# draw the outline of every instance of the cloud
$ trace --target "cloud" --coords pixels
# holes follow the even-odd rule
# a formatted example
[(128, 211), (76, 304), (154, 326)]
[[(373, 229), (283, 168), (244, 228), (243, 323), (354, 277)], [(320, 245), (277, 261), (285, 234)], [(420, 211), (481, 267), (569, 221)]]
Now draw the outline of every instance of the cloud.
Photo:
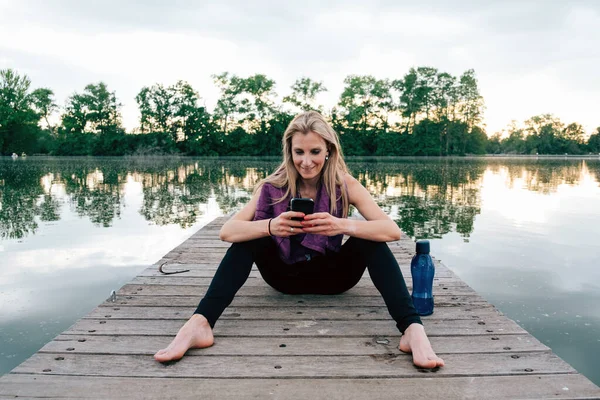
[(215, 104), (219, 94), (211, 79), (212, 74), (228, 71), (243, 76), (262, 72), (276, 81), (278, 95), (285, 96), (295, 79), (304, 76), (323, 81), (329, 92), (321, 96), (327, 108), (333, 106), (341, 93), (345, 76), (349, 74), (370, 74), (380, 78), (400, 78), (413, 66), (432, 66), (456, 76), (474, 67), (487, 105), (486, 117), (490, 131), (499, 130), (513, 119), (528, 118), (541, 110), (583, 123), (589, 131), (600, 123), (589, 102), (598, 102), (600, 77), (595, 70), (600, 63), (600, 29), (600, 3), (595, 1), (463, 1), (450, 4), (440, 0), (423, 3), (382, 0), (367, 4), (356, 0), (323, 2), (314, 0), (290, 3), (264, 0), (255, 2), (231, 1), (176, 1), (169, 3), (150, 1), (121, 1), (83, 2), (70, 0), (37, 1), (0, 3), (0, 67), (12, 67), (31, 76), (34, 86), (47, 86), (54, 89), (60, 102), (73, 92), (82, 90), (86, 83), (105, 81), (124, 105), (124, 121), (128, 128), (135, 127), (138, 113), (134, 98), (141, 87), (158, 83), (171, 84), (180, 79), (187, 80), (198, 90), (209, 108)]

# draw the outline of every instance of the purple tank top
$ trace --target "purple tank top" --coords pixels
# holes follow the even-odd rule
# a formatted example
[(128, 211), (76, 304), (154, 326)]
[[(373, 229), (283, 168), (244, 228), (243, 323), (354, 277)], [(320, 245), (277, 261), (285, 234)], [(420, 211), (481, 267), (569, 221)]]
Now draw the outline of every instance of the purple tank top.
[[(301, 234), (296, 236), (286, 237), (272, 237), (277, 245), (280, 257), (286, 264), (291, 264), (309, 259), (316, 255), (325, 254), (327, 250), (339, 252), (343, 238), (342, 234), (330, 237), (322, 235), (308, 234)], [(265, 183), (261, 189), (254, 218), (254, 220), (262, 220), (276, 217), (288, 210), (290, 198), (290, 196), (277, 204), (273, 204), (275, 200), (281, 198), (284, 194), (286, 188), (277, 188), (269, 183)], [(330, 198), (324, 185), (320, 185), (315, 202), (314, 212), (330, 212)], [(341, 218), (342, 214), (342, 204), (339, 187), (336, 192), (337, 196), (337, 210), (334, 216)]]

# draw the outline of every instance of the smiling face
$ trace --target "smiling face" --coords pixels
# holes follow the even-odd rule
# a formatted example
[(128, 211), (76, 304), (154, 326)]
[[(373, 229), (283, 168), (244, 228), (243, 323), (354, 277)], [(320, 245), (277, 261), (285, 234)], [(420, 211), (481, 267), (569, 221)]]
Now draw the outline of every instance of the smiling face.
[(319, 178), (326, 161), (325, 158), (327, 154), (327, 146), (325, 140), (316, 133), (310, 131), (305, 134), (298, 132), (293, 135), (291, 142), (292, 159), (295, 167), (302, 179), (307, 183), (315, 185)]

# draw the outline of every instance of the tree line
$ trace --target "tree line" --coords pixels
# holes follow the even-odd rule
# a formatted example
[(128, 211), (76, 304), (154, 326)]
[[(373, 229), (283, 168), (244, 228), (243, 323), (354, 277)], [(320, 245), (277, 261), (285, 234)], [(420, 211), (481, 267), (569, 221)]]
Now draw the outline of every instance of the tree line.
[(59, 106), (52, 90), (48, 88), (32, 88), (30, 78), (11, 69), (0, 70), (0, 154), (115, 155), (178, 154), (208, 156), (252, 156), (279, 155), (281, 151), (281, 138), (286, 127), (298, 112), (315, 108), (327, 116), (340, 136), (345, 155), (355, 156), (438, 156), (493, 153), (526, 154), (583, 154), (600, 152), (600, 127), (588, 139), (580, 123), (565, 124), (552, 115), (533, 116), (522, 127), (512, 124), (504, 136), (498, 133), (488, 138), (483, 125), (484, 100), (479, 91), (475, 70), (470, 69), (457, 77), (432, 67), (412, 68), (400, 79), (381, 79), (368, 75), (349, 75), (344, 80), (344, 87), (337, 104), (329, 110), (317, 103), (317, 96), (327, 90), (323, 83), (306, 77), (296, 80), (287, 94), (278, 103), (275, 81), (262, 74), (241, 77), (227, 72), (211, 76), (221, 94), (213, 110), (208, 110), (202, 103), (199, 93), (187, 82), (181, 80), (169, 87), (159, 83), (141, 88), (135, 99), (140, 113), (139, 126), (130, 132), (126, 132), (121, 121), (121, 104), (116, 95), (104, 82), (92, 83), (67, 98), (63, 106)]

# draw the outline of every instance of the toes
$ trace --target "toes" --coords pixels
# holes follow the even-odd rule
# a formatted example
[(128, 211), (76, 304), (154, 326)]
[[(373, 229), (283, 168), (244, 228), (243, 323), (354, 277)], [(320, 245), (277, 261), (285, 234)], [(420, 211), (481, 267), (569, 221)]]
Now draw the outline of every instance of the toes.
[(422, 357), (414, 357), (413, 362), (417, 367), (430, 369), (438, 367), (443, 367), (445, 364), (443, 360), (435, 355), (431, 355)]
[(170, 353), (168, 349), (161, 349), (163, 350), (159, 350), (154, 356), (155, 360), (160, 361), (167, 361), (172, 359), (173, 358)]
[(160, 350), (156, 353), (155, 352), (155, 356), (163, 356), (169, 353), (168, 349), (162, 349)]
[(435, 368), (437, 365), (436, 361), (432, 360), (427, 360), (427, 361), (416, 363), (415, 364), (420, 367), (423, 368), (429, 368), (427, 369)]

